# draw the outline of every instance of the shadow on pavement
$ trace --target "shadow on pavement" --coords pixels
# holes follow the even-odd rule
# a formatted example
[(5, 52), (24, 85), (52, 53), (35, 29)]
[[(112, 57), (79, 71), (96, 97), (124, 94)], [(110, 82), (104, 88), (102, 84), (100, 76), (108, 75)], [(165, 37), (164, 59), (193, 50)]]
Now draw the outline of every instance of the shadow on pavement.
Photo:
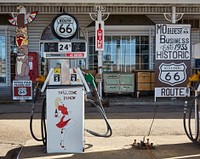
[(146, 149), (136, 149), (131, 146), (127, 147), (126, 148), (127, 145), (123, 146), (125, 147), (124, 149), (108, 150), (99, 150), (88, 152), (87, 151), (81, 154), (48, 154), (44, 151), (44, 147), (42, 146), (36, 146), (24, 147), (23, 150), (25, 153), (24, 152), (23, 156), (19, 156), (19, 159), (32, 158), (36, 158), (45, 159), (47, 158), (52, 159), (56, 158), (57, 159), (67, 159), (65, 158), (72, 159), (153, 159), (153, 157), (156, 159), (199, 159), (200, 157), (200, 150), (199, 152), (200, 145), (196, 145), (191, 143), (182, 143), (180, 144), (159, 145), (158, 145), (153, 149), (148, 150)]
[[(17, 159), (17, 157), (21, 149), (22, 148), (16, 148), (14, 149), (13, 149), (7, 152), (6, 156), (4, 157), (2, 157), (2, 159)], [(1, 159), (1, 157), (0, 158)]]

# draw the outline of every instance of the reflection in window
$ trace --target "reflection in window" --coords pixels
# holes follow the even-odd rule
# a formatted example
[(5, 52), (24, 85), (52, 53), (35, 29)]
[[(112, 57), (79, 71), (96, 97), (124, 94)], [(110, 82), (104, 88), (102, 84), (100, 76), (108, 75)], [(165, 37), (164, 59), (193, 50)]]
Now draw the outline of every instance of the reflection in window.
[(0, 36), (0, 83), (6, 83), (6, 59), (5, 44), (5, 36), (1, 35)]
[[(149, 68), (149, 36), (105, 36), (104, 48), (103, 57), (103, 70), (106, 71), (128, 72), (131, 72), (135, 70), (143, 70), (141, 69), (148, 70)], [(94, 50), (95, 46), (94, 45), (94, 40), (93, 42), (94, 37), (89, 37), (89, 69), (96, 69), (98, 64), (98, 61), (96, 60), (97, 56), (97, 54)]]

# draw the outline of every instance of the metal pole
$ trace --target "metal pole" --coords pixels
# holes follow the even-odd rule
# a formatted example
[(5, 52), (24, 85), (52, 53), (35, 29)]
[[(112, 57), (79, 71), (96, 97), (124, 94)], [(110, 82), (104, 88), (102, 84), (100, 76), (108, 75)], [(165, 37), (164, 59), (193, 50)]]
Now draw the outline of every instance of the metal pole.
[(172, 12), (171, 21), (174, 25), (176, 22), (176, 6), (172, 6)]
[[(102, 57), (103, 51), (99, 50), (98, 51), (98, 73), (102, 75), (102, 65), (103, 67), (102, 62)], [(102, 21), (102, 15), (101, 6), (99, 6), (98, 9), (97, 17), (97, 21), (100, 22)], [(98, 92), (100, 97), (102, 97), (102, 82), (101, 80), (98, 84)]]

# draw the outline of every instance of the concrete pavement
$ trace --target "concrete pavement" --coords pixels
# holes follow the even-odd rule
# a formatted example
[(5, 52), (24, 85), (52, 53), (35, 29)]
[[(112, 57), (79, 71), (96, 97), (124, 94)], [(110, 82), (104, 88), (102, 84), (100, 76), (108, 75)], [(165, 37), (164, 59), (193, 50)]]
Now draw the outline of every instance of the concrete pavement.
[[(55, 158), (62, 159), (66, 158), (75, 159), (96, 159), (100, 158), (119, 159), (150, 159), (155, 158), (157, 159), (200, 158), (199, 145), (192, 144), (186, 136), (183, 127), (183, 123), (182, 119), (183, 115), (183, 101), (169, 100), (165, 100), (155, 103), (154, 103), (152, 98), (146, 98), (134, 99), (126, 96), (121, 99), (119, 97), (110, 99), (110, 107), (105, 108), (111, 126), (113, 130), (113, 135), (109, 138), (100, 138), (92, 136), (89, 134), (85, 133), (85, 152), (82, 154), (47, 154), (44, 147), (41, 142), (38, 142), (32, 139), (29, 128), (29, 121), (32, 104), (31, 102), (21, 103), (17, 102), (5, 103), (1, 102), (0, 119), (0, 157), (6, 158), (31, 159), (48, 159)], [(85, 128), (97, 131), (98, 132), (104, 132), (105, 128), (104, 122), (94, 107), (86, 106), (86, 113)], [(139, 150), (132, 147), (135, 138), (139, 142), (146, 136), (149, 134), (150, 126), (153, 121), (153, 124), (149, 137), (150, 141), (155, 145), (155, 149), (149, 150)], [(40, 135), (40, 116), (41, 106), (39, 101), (34, 109), (36, 113), (34, 123), (34, 131), (38, 137)], [(155, 121), (152, 120), (155, 114)]]

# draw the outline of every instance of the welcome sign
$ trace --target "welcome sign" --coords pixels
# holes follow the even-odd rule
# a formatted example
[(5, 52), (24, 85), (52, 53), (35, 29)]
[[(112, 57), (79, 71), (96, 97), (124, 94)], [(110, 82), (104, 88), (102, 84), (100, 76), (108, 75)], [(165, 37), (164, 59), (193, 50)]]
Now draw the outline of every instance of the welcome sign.
[(190, 39), (191, 27), (190, 25), (168, 24), (156, 24), (156, 41), (155, 64), (155, 101), (157, 97), (184, 97), (189, 96), (189, 91), (187, 87), (187, 79), (190, 74), (191, 62), (191, 44)]

